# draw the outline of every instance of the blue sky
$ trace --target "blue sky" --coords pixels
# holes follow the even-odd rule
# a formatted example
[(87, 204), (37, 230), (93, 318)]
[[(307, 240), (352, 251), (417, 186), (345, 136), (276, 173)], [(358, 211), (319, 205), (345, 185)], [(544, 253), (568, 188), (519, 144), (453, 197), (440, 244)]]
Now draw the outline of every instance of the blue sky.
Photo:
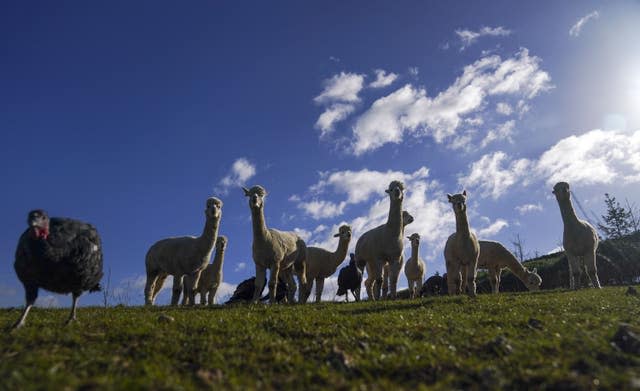
[[(204, 201), (213, 194), (224, 200), (221, 232), (230, 238), (224, 266), (225, 291), (252, 275), (250, 211), (239, 185), (262, 184), (267, 190), (265, 217), (270, 227), (298, 231), (310, 244), (334, 249), (338, 242), (332, 237), (340, 223), (352, 224), (354, 239), (385, 220), (389, 203), (383, 191), (392, 179), (403, 179), (408, 187), (405, 206), (417, 219), (407, 230), (422, 234), (421, 255), (427, 262), (427, 275), (444, 271), (442, 246), (454, 227), (454, 217), (444, 195), (467, 188), (470, 224), (480, 237), (507, 243), (520, 234), (527, 252), (547, 253), (561, 243), (562, 227), (557, 205), (550, 192), (556, 180), (568, 181), (586, 210), (598, 216), (604, 212), (604, 192), (640, 203), (640, 4), (636, 2), (419, 2), (333, 2), (125, 2), (3, 3), (0, 15), (0, 181), (0, 216), (0, 306), (23, 305), (23, 290), (13, 270), (14, 250), (29, 210), (43, 207), (53, 216), (69, 216), (94, 223), (104, 240), (105, 271), (111, 271), (111, 289), (132, 304), (142, 303), (145, 252), (155, 241), (170, 236), (199, 234), (204, 223)], [(69, 299), (43, 292), (40, 304), (68, 305)], [(98, 304), (100, 294), (84, 296), (82, 304)], [(332, 281), (324, 286), (330, 297)], [(169, 301), (166, 291), (158, 302)]]

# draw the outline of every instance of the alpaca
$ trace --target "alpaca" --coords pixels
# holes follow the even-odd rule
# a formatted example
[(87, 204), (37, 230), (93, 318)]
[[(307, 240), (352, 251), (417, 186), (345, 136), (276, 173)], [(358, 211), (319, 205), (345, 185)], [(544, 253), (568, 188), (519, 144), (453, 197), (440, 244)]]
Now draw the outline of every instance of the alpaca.
[(502, 269), (507, 268), (517, 277), (521, 280), (530, 291), (535, 290), (539, 290), (542, 280), (538, 274), (536, 269), (530, 271), (525, 268), (510, 251), (505, 248), (501, 243), (493, 241), (479, 241), (480, 251), (477, 265), (478, 269), (487, 269), (489, 272), (489, 279), (493, 293), (499, 293), (500, 277)]
[(296, 289), (296, 284), (292, 274), (294, 267), (300, 283), (300, 299), (306, 287), (306, 244), (298, 235), (292, 232), (286, 232), (267, 228), (264, 216), (264, 197), (268, 194), (262, 186), (257, 185), (250, 189), (242, 188), (245, 194), (249, 199), (249, 205), (251, 212), (253, 236), (252, 249), (253, 259), (256, 266), (256, 281), (253, 302), (257, 302), (264, 286), (262, 282), (266, 275), (266, 268), (270, 269), (269, 287), (270, 303), (276, 303), (278, 277), (281, 272), (287, 284), (288, 294), (288, 302), (293, 303)]
[(315, 279), (316, 291), (315, 302), (320, 303), (324, 284), (324, 279), (334, 274), (337, 268), (345, 258), (347, 253), (350, 240), (352, 235), (350, 226), (346, 225), (342, 225), (334, 236), (339, 238), (338, 246), (336, 251), (332, 252), (316, 247), (307, 247), (306, 256), (306, 271), (307, 285), (301, 302), (305, 303), (310, 295), (312, 284)]
[(101, 290), (99, 283), (103, 275), (103, 257), (100, 237), (92, 225), (79, 221), (66, 218), (50, 218), (44, 210), (34, 210), (28, 213), (28, 229), (20, 236), (15, 255), (14, 268), (18, 277), (24, 286), (26, 299), (26, 305), (18, 321), (13, 325), (14, 329), (24, 326), (28, 314), (37, 299), (39, 287), (60, 294), (72, 293), (72, 309), (66, 324), (76, 320), (76, 309), (79, 296), (85, 291), (93, 292)]
[(405, 275), (408, 281), (409, 290), (411, 299), (415, 298), (418, 295), (422, 288), (422, 283), (426, 269), (425, 262), (419, 257), (419, 250), (420, 234), (415, 233), (408, 237), (411, 243), (411, 256), (405, 266)]
[(564, 227), (563, 236), (563, 245), (568, 259), (569, 271), (569, 281), (570, 289), (575, 289), (579, 288), (581, 275), (584, 268), (593, 285), (596, 289), (601, 287), (597, 273), (596, 258), (596, 250), (598, 246), (598, 236), (595, 230), (590, 224), (585, 221), (578, 219), (572, 205), (569, 184), (565, 182), (559, 182), (554, 185), (553, 192), (559, 205)]
[(182, 289), (184, 275), (191, 277), (185, 291), (187, 297), (191, 297), (194, 285), (197, 285), (199, 273), (204, 269), (209, 261), (217, 236), (222, 213), (222, 201), (212, 196), (206, 202), (205, 214), (206, 220), (202, 234), (198, 237), (190, 236), (168, 238), (158, 241), (149, 248), (145, 260), (147, 279), (144, 292), (146, 305), (152, 306), (168, 274), (173, 276), (173, 286), (171, 304), (177, 306)]
[(456, 232), (451, 235), (447, 240), (444, 252), (448, 277), (448, 291), (450, 295), (455, 295), (463, 292), (464, 280), (466, 282), (468, 293), (471, 297), (476, 297), (476, 284), (477, 264), (479, 252), (479, 244), (475, 235), (470, 229), (466, 213), (466, 199), (467, 195), (466, 190), (462, 193), (453, 195), (447, 194), (448, 199), (452, 206), (454, 211), (456, 222)]
[[(195, 304), (195, 296), (200, 293), (200, 304), (204, 304), (213, 305), (216, 293), (219, 286), (222, 281), (222, 267), (224, 260), (224, 256), (227, 244), (227, 238), (224, 236), (218, 236), (215, 245), (215, 253), (213, 261), (202, 270), (199, 276), (197, 285), (194, 284), (194, 277), (190, 275), (184, 276), (183, 305)], [(192, 297), (187, 296), (186, 287), (193, 284)]]
[(362, 280), (362, 272), (356, 265), (355, 255), (351, 252), (350, 256), (350, 260), (349, 264), (340, 270), (338, 278), (338, 288), (336, 296), (340, 296), (345, 295), (347, 303), (349, 301), (348, 296), (349, 289), (357, 302), (360, 300), (360, 292)]
[[(389, 284), (390, 275), (399, 276), (401, 268), (404, 263), (404, 255), (401, 255), (400, 262), (393, 265), (393, 274), (390, 270), (391, 266), (389, 264), (385, 264), (383, 271), (382, 296), (385, 300), (388, 296)], [(402, 235), (404, 235), (404, 230), (406, 226), (410, 224), (414, 221), (413, 217), (408, 211), (404, 210), (402, 215), (403, 217), (403, 231)], [(397, 277), (396, 279), (396, 285), (397, 283)]]
[(381, 295), (382, 275), (385, 263), (390, 263), (391, 298), (396, 298), (396, 287), (399, 270), (397, 266), (402, 256), (403, 246), (402, 204), (404, 196), (404, 184), (399, 181), (392, 181), (385, 191), (390, 197), (390, 207), (387, 222), (364, 233), (356, 243), (355, 253), (356, 261), (359, 266), (366, 264), (368, 275), (365, 285), (370, 300), (379, 300)]

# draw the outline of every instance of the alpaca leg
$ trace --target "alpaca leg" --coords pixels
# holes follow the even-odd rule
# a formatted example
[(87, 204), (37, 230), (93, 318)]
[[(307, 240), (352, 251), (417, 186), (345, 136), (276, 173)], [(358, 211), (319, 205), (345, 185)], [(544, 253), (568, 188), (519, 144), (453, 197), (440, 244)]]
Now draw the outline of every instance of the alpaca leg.
[(155, 297), (154, 293), (158, 278), (158, 273), (154, 272), (147, 271), (147, 278), (144, 291), (145, 299), (145, 305), (153, 305)]
[[(284, 274), (284, 279), (287, 286), (287, 301), (292, 304), (295, 303), (295, 295), (297, 287), (294, 276), (294, 272), (293, 267), (283, 272)], [(304, 290), (301, 285), (298, 295), (299, 300), (301, 296), (304, 295)]]
[(415, 281), (413, 280), (409, 280), (408, 283), (409, 297), (410, 299), (414, 299), (415, 297)]
[(477, 270), (476, 265), (477, 259), (476, 262), (474, 262), (470, 264), (465, 267), (466, 271), (466, 275), (467, 279), (466, 278), (467, 284), (467, 288), (469, 296), (474, 297), (476, 296), (476, 280)]
[(181, 294), (183, 286), (183, 280), (184, 276), (178, 276), (174, 275), (171, 302), (171, 306), (175, 306), (179, 304), (180, 293)]
[(419, 297), (423, 296), (421, 295), (423, 283), (422, 284), (423, 279), (421, 276), (419, 279), (415, 281), (415, 289), (416, 293), (414, 298)]
[(596, 259), (596, 255), (595, 250), (592, 255), (591, 253), (584, 257), (585, 264), (586, 268), (586, 272), (589, 277), (594, 288), (601, 288), (597, 272)]
[(190, 293), (189, 288), (192, 284), (192, 276), (190, 275), (185, 275), (183, 281), (182, 298), (181, 305), (185, 306), (191, 304), (190, 299)]
[(455, 295), (459, 294), (458, 290), (460, 289), (460, 269), (459, 264), (452, 262), (448, 261), (446, 262), (447, 276), (446, 282), (447, 284), (447, 291), (449, 295)]
[(579, 289), (581, 284), (580, 279), (582, 272), (580, 263), (580, 259), (576, 256), (567, 254), (569, 269), (569, 275), (570, 279), (569, 281), (571, 290)]
[(70, 315), (65, 324), (67, 325), (76, 320), (76, 311), (78, 299), (80, 295), (80, 294), (73, 293), (72, 296), (72, 306), (71, 310)]
[(154, 303), (163, 286), (165, 281), (168, 276), (168, 274), (164, 273), (160, 273), (157, 279), (153, 288), (153, 290), (151, 302)]
[(252, 300), (253, 303), (257, 303), (259, 300), (261, 295), (264, 288), (264, 284), (266, 273), (266, 267), (256, 265), (255, 289)]
[(274, 305), (277, 301), (277, 289), (279, 272), (280, 272), (278, 263), (275, 263), (275, 266), (272, 267), (270, 271), (270, 277), (268, 282), (269, 294), (269, 302)]
[(324, 284), (324, 278), (319, 278), (321, 277), (317, 278), (316, 278), (315, 282), (316, 286), (316, 293), (315, 302), (318, 303), (321, 301)]
[(26, 286), (25, 284), (24, 289), (25, 287), (26, 304), (22, 314), (19, 319), (12, 327), (12, 329), (16, 329), (20, 328), (25, 325), (25, 323), (27, 316), (35, 302), (37, 298), (38, 294), (38, 286)]
[(491, 286), (492, 293), (496, 294), (497, 293), (499, 292), (499, 271), (498, 271), (494, 269), (489, 269), (489, 279)]
[(402, 266), (402, 258), (397, 261), (391, 263), (389, 267), (390, 271), (389, 275), (390, 293), (390, 298), (394, 300), (397, 296), (397, 284), (399, 276)]

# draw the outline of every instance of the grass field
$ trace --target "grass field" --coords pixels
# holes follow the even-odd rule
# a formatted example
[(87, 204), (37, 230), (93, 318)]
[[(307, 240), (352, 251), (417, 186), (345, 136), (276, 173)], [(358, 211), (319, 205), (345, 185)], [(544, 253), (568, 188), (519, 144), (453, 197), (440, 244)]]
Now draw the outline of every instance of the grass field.
[(63, 328), (68, 309), (34, 309), (23, 329), (8, 333), (8, 327), (19, 317), (20, 309), (0, 309), (0, 325), (4, 330), (0, 341), (0, 388), (8, 390), (59, 389), (249, 389), (414, 389), (419, 386), (434, 389), (527, 389), (640, 389), (640, 357), (637, 352), (624, 352), (611, 342), (621, 322), (629, 323), (637, 332), (640, 327), (640, 296), (626, 295), (624, 287), (609, 287), (601, 290), (561, 291), (491, 295), (480, 295), (476, 300), (465, 297), (439, 297), (371, 303), (327, 303), (306, 305), (246, 306), (203, 308), (136, 307), (80, 308), (78, 323)]

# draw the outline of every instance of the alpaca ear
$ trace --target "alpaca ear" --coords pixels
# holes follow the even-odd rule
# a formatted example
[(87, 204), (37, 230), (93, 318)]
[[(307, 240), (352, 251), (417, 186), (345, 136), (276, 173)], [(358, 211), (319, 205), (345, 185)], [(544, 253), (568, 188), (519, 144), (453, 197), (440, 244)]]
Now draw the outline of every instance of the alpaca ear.
[(389, 194), (391, 192), (389, 191), (391, 190), (387, 189), (386, 188), (385, 193)]
[(451, 194), (447, 193), (448, 200), (451, 202), (453, 198), (453, 196)]
[(340, 235), (340, 233), (336, 233), (338, 234), (334, 234), (333, 237), (339, 237)]
[(245, 194), (245, 196), (247, 196), (248, 198), (249, 194), (249, 190), (245, 187), (241, 187)]
[(407, 237), (407, 239), (411, 240), (411, 237)]
[(462, 195), (466, 197), (467, 195), (466, 189), (464, 190), (463, 191)]

